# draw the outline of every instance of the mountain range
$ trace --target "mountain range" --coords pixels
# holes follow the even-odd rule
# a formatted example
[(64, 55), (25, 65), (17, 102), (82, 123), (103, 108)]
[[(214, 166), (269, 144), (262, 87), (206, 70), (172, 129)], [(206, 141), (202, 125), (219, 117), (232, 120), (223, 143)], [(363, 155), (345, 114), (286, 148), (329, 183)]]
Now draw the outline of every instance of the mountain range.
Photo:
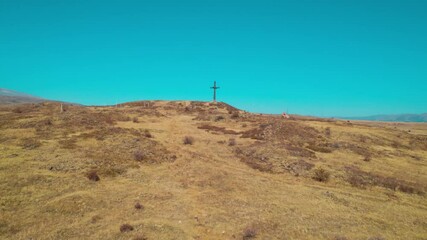
[(363, 117), (341, 117), (341, 119), (358, 120), (375, 121), (396, 122), (427, 122), (427, 113), (422, 113), (424, 114), (403, 114), (383, 115), (375, 115)]

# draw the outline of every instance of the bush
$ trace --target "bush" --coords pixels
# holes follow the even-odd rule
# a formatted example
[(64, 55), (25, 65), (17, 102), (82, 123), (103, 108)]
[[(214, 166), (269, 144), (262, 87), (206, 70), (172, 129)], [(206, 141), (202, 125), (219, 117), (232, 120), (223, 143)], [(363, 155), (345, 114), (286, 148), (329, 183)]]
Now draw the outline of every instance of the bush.
[(236, 144), (236, 140), (234, 138), (230, 138), (229, 141), (228, 145), (231, 146), (235, 146)]
[(138, 117), (133, 117), (132, 121), (135, 123), (138, 123), (139, 122)]
[(363, 161), (367, 162), (371, 161), (371, 156), (369, 155), (365, 155), (365, 156), (363, 160)]
[(144, 209), (144, 206), (142, 205), (138, 202), (134, 205), (135, 209), (141, 210), (139, 209)]
[(234, 112), (231, 114), (231, 118), (234, 119), (239, 118), (239, 113), (238, 112)]
[(18, 113), (23, 113), (23, 111), (21, 107), (17, 107), (13, 109), (12, 111), (13, 113), (17, 113), (20, 114)]
[(140, 151), (142, 150), (138, 150), (134, 152), (134, 158), (136, 161), (140, 161), (144, 160), (146, 156), (145, 156), (144, 152)]
[(147, 238), (143, 235), (139, 235), (137, 236), (136, 236), (132, 239), (135, 240), (147, 240)]
[(226, 119), (222, 116), (220, 115), (215, 117), (215, 121), (220, 121)]
[(194, 138), (190, 136), (185, 136), (183, 140), (183, 143), (186, 145), (192, 145), (194, 142)]
[(92, 181), (98, 181), (100, 180), (99, 176), (98, 176), (96, 171), (94, 170), (91, 171), (87, 173), (87, 178)]
[(312, 178), (317, 181), (321, 182), (325, 182), (329, 180), (330, 174), (328, 171), (320, 167), (314, 170), (314, 174)]
[(120, 226), (120, 232), (127, 232), (132, 231), (134, 230), (133, 226), (132, 226), (129, 224), (124, 224)]
[(145, 130), (144, 131), (144, 136), (148, 138), (152, 138), (153, 137), (149, 130), (147, 129)]
[(244, 240), (254, 238), (256, 237), (257, 233), (256, 229), (255, 229), (252, 227), (247, 227), (243, 232), (243, 238)]

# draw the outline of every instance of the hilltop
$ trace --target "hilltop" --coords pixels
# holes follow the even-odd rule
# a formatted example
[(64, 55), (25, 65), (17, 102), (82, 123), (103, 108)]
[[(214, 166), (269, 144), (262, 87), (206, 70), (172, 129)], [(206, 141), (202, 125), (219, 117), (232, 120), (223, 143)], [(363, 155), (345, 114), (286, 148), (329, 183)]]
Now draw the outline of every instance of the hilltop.
[(141, 101), (106, 107), (65, 105), (62, 113), (58, 102), (0, 106), (0, 238), (7, 239), (424, 239), (427, 234), (426, 208), (427, 172), (427, 125), (420, 123), (389, 123), (313, 118), (292, 115), (289, 120), (279, 116), (248, 113), (224, 103), (185, 101)]

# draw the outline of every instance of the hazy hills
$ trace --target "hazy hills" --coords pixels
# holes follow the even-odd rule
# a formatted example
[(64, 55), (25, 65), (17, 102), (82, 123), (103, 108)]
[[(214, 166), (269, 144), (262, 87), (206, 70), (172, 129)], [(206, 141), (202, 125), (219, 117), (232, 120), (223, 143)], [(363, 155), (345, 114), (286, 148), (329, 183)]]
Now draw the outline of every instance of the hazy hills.
[(362, 120), (373, 121), (377, 121), (398, 122), (427, 122), (427, 113), (422, 113), (424, 114), (406, 114), (386, 115), (377, 115), (362, 117), (348, 117), (342, 119), (345, 119)]
[(36, 103), (46, 101), (46, 99), (41, 98), (30, 95), (23, 93), (15, 91), (2, 88), (0, 88), (0, 104), (10, 104), (29, 103)]

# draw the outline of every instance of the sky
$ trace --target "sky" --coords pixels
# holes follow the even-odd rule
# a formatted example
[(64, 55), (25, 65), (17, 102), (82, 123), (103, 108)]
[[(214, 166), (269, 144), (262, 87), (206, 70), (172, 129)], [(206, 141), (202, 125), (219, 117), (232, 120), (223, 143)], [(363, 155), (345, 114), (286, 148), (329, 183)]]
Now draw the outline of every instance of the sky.
[(191, 1), (141, 0), (135, 1), (51, 0), (0, 0), (0, 88), (6, 88), (46, 98), (90, 105), (104, 105), (137, 100), (212, 100), (211, 86), (215, 80), (219, 86), (217, 99), (251, 112), (274, 113), (288, 112), (295, 114), (322, 116), (361, 116), (378, 114), (427, 113), (427, 1), (329, 0), (262, 1), (204, 0)]

